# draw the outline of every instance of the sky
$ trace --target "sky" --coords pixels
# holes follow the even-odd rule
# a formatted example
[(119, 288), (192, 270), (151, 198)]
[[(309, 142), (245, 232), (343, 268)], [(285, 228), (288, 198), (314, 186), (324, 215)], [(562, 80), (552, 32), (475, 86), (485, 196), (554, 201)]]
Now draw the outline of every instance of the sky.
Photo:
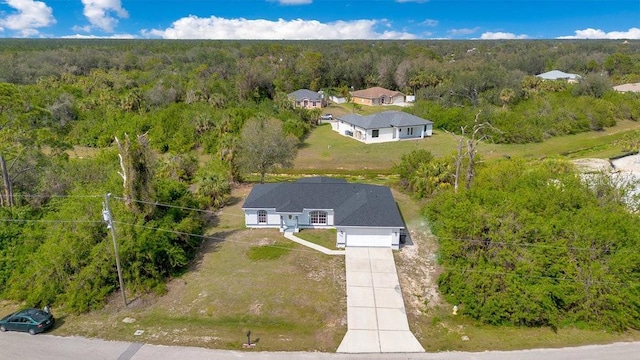
[(272, 40), (353, 39), (610, 39), (640, 39), (640, 0), (37, 0), (0, 0), (0, 38), (115, 38), (138, 39), (268, 39)]

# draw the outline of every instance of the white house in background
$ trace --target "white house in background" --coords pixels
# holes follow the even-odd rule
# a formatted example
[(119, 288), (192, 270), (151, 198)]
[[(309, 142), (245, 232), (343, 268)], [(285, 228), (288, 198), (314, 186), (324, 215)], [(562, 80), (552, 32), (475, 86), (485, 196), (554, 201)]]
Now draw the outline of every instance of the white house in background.
[(620, 92), (633, 92), (640, 93), (640, 83), (629, 83), (620, 85), (612, 87), (614, 90)]
[(325, 105), (325, 102), (322, 94), (311, 90), (305, 89), (301, 89), (291, 93), (287, 95), (294, 103), (295, 107), (300, 108), (310, 109), (321, 108)]
[(535, 76), (544, 80), (565, 80), (570, 83), (576, 83), (582, 78), (580, 75), (567, 73), (557, 70), (554, 70), (537, 75)]
[(250, 228), (277, 228), (281, 232), (288, 231), (297, 232), (301, 229), (310, 228), (325, 228), (336, 229), (336, 247), (382, 247), (398, 249), (405, 226), (396, 203), (389, 188), (385, 186), (351, 183), (341, 179), (323, 177), (301, 178), (295, 182), (256, 184), (242, 206), (245, 216), (245, 225)]
[(366, 116), (354, 114), (340, 115), (332, 125), (332, 129), (344, 136), (348, 136), (360, 141), (368, 144), (413, 139), (422, 139), (433, 135), (433, 122), (402, 111), (386, 111)]

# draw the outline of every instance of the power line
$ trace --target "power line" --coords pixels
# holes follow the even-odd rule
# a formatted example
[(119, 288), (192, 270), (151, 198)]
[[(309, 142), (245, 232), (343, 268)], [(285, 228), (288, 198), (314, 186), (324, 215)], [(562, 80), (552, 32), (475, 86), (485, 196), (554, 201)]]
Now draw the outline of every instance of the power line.
[(92, 220), (57, 220), (37, 219), (0, 219), (0, 222), (33, 222), (54, 223), (102, 223), (102, 221)]
[(126, 201), (130, 201), (138, 203), (146, 204), (151, 205), (172, 208), (176, 208), (176, 209), (192, 211), (201, 212), (211, 214), (215, 214), (215, 212), (213, 211), (194, 208), (174, 205), (166, 204), (155, 202), (147, 201), (132, 199), (126, 199), (122, 197), (118, 197), (114, 196), (113, 199), (117, 200)]
[[(180, 235), (190, 236), (197, 237), (209, 240), (209, 239), (246, 245), (255, 245), (254, 243), (236, 240), (231, 240), (229, 239), (212, 236), (197, 234), (190, 233), (172, 230), (153, 227), (146, 226), (137, 224), (128, 223), (126, 222), (114, 221), (114, 223), (119, 224), (142, 228), (152, 230), (172, 233)], [(301, 252), (312, 253), (318, 253), (315, 250), (297, 249), (275, 245), (264, 245), (266, 246), (283, 249)]]
[[(537, 275), (527, 275), (518, 273), (514, 271), (513, 272), (497, 271), (482, 270), (472, 269), (466, 269), (450, 267), (443, 266), (442, 269), (449, 271), (454, 271), (462, 273), (477, 273), (491, 275), (514, 275), (520, 278), (529, 279), (546, 279), (558, 281), (564, 281), (578, 283), (582, 284), (585, 282), (578, 279), (573, 278), (561, 277), (557, 277)], [(625, 286), (634, 286), (639, 283), (633, 282), (624, 283), (605, 281), (600, 281), (590, 280), (589, 283), (592, 284), (606, 285)]]
[(29, 198), (101, 198), (105, 195), (44, 195), (15, 194), (12, 196), (16, 197)]
[[(564, 250), (591, 251), (600, 251), (604, 249), (595, 249), (587, 247), (565, 246), (558, 246), (553, 244), (535, 243), (526, 243), (510, 242), (490, 240), (482, 240), (467, 238), (442, 237), (434, 235), (438, 240), (447, 240), (463, 242), (475, 243), (483, 245), (487, 242), (489, 246), (490, 245), (516, 246), (517, 247), (529, 247), (533, 248), (538, 247), (543, 248)], [(632, 249), (618, 249), (613, 252), (626, 251), (637, 251)], [(616, 244), (610, 244), (615, 246)]]

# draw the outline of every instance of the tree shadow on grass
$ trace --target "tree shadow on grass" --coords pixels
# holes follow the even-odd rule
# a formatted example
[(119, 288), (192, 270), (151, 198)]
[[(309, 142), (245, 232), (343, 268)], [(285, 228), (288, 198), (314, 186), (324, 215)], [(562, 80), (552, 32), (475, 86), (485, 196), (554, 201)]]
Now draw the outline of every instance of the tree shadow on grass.
[(193, 271), (197, 269), (201, 264), (206, 254), (216, 252), (218, 251), (224, 241), (237, 232), (242, 230), (240, 229), (231, 229), (233, 230), (220, 231), (209, 234), (203, 235), (203, 240), (191, 263), (186, 270), (186, 272)]

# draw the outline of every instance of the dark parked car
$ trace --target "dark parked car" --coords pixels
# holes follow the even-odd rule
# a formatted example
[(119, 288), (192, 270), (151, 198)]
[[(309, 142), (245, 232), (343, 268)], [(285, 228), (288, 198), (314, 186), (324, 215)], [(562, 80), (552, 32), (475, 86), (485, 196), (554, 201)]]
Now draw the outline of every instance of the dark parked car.
[(53, 315), (42, 310), (33, 308), (28, 308), (6, 316), (0, 320), (0, 331), (19, 331), (28, 332), (32, 335), (43, 332), (53, 327), (55, 320)]

